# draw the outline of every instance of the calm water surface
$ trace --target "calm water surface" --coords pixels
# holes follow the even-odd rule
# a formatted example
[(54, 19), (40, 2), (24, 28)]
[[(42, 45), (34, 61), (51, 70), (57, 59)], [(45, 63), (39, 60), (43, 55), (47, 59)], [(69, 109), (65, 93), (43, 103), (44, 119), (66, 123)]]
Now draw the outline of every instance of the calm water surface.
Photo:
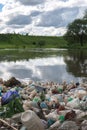
[(13, 76), (19, 79), (29, 80), (30, 79), (37, 81), (50, 81), (61, 82), (65, 79), (68, 83), (69, 82), (73, 80), (76, 82), (79, 81), (79, 82), (85, 79), (87, 79), (87, 54), (86, 50), (74, 50), (70, 51), (66, 50), (50, 49), (43, 49), (21, 50), (23, 49), (17, 50), (10, 50), (6, 49), (4, 50), (0, 50), (0, 77), (6, 80)]

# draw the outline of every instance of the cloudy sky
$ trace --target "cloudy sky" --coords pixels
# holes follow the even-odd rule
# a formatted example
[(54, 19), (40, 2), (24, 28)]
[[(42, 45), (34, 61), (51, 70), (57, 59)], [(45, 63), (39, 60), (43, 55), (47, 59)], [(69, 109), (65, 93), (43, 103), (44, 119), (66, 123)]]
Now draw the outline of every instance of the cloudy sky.
[(31, 35), (48, 35), (52, 36), (56, 35), (57, 36), (62, 35), (64, 34), (66, 30), (66, 25), (67, 27), (68, 23), (72, 22), (74, 19), (83, 17), (84, 11), (86, 8), (87, 10), (87, 0), (0, 0), (0, 33), (21, 33), (23, 34), (28, 33)]

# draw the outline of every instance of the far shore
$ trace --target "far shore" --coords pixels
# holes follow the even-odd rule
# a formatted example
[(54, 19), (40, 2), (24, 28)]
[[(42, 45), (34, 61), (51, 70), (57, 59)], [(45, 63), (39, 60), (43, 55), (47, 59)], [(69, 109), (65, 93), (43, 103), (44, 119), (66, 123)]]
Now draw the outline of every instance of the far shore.
[(42, 49), (43, 48), (53, 48), (68, 49), (87, 49), (87, 44), (85, 44), (82, 46), (80, 46), (80, 43), (74, 43), (76, 44), (69, 43), (65, 40), (63, 36), (32, 36), (25, 34), (27, 35), (15, 34), (0, 34), (0, 49), (22, 49), (20, 48), (25, 49), (38, 48)]

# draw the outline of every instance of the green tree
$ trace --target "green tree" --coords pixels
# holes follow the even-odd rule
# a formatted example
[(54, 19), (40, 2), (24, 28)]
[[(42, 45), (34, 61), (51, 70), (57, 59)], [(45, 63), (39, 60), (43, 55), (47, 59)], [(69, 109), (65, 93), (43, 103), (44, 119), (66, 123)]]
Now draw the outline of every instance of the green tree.
[(87, 10), (86, 8), (83, 19), (86, 19), (87, 21)]
[(69, 43), (80, 43), (80, 44), (82, 47), (84, 42), (85, 43), (87, 39), (87, 11), (85, 11), (85, 14), (83, 18), (81, 19), (77, 19), (73, 21), (73, 22), (68, 25), (66, 35), (65, 33), (64, 37)]

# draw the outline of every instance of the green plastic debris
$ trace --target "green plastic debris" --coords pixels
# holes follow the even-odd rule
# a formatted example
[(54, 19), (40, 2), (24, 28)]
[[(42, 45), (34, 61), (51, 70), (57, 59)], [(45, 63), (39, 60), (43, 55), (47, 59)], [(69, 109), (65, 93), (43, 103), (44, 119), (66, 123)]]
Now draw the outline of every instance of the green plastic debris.
[(68, 97), (68, 102), (72, 101), (74, 99), (70, 97), (69, 99)]
[(33, 102), (37, 102), (36, 103), (42, 100), (39, 99), (41, 98), (35, 97), (33, 100)]
[[(9, 102), (8, 104), (1, 106), (0, 111), (1, 112), (2, 112), (0, 116), (0, 117), (5, 118), (9, 118), (13, 116), (15, 114), (19, 113), (24, 112), (22, 101), (20, 98), (15, 98), (15, 99)], [(3, 113), (4, 111), (4, 115)]]
[(45, 93), (43, 92), (42, 91), (40, 97), (43, 102), (45, 99)]
[(64, 115), (60, 115), (59, 118), (60, 122), (64, 122), (65, 120), (65, 116)]
[(63, 89), (62, 88), (58, 88), (58, 92), (61, 93), (62, 93)]

